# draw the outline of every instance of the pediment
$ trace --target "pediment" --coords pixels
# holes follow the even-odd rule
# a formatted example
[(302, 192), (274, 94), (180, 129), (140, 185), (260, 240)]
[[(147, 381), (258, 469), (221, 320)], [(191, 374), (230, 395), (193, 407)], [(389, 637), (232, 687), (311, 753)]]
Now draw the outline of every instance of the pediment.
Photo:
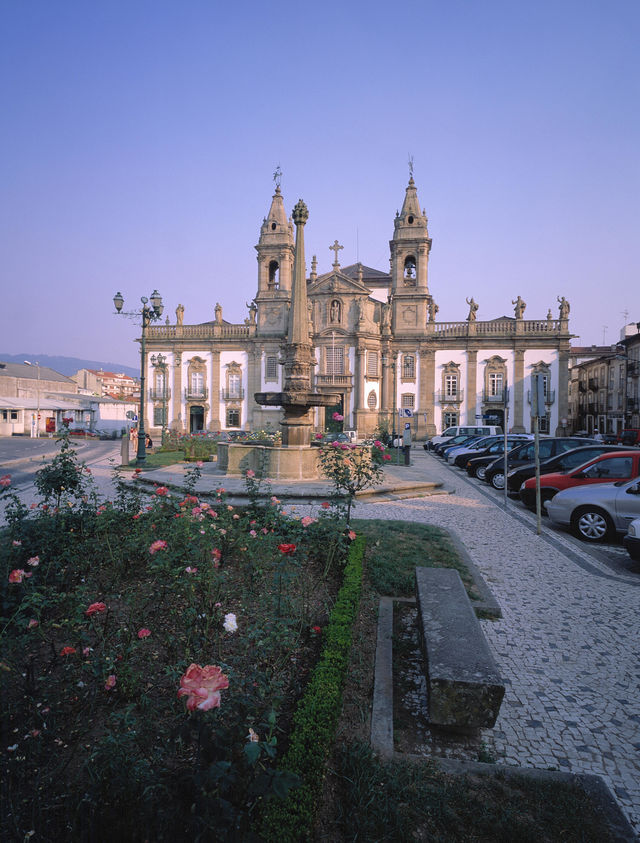
[(340, 328), (336, 326), (332, 326), (334, 327), (329, 327), (320, 331), (315, 334), (316, 337), (330, 337), (334, 334), (336, 338), (339, 337), (346, 337), (351, 336), (351, 333), (343, 328)]
[(369, 295), (369, 288), (339, 271), (335, 271), (318, 277), (313, 283), (308, 286), (308, 295), (355, 294), (365, 294)]

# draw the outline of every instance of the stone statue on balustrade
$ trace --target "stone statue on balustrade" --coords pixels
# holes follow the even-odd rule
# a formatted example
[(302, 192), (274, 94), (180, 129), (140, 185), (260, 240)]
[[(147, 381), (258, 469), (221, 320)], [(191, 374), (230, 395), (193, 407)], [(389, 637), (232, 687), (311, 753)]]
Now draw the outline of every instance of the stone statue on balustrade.
[(569, 316), (570, 310), (570, 305), (566, 298), (563, 296), (561, 297), (557, 297), (557, 301), (559, 302), (559, 318), (562, 320), (567, 320)]
[(249, 311), (249, 315), (248, 324), (255, 325), (256, 321), (257, 307), (254, 300), (250, 303), (245, 303)]
[(519, 294), (516, 300), (512, 300), (512, 304), (516, 307), (514, 307), (515, 319), (522, 319), (524, 312), (526, 308), (526, 303)]
[(475, 301), (472, 296), (471, 299), (465, 298), (466, 302), (469, 306), (470, 309), (466, 321), (471, 322), (476, 322), (476, 314), (478, 310), (479, 306)]
[(180, 302), (175, 310), (176, 316), (176, 326), (183, 326), (184, 312), (185, 308)]
[(437, 314), (439, 310), (439, 306), (435, 302), (433, 298), (431, 298), (428, 305), (429, 317), (429, 321), (435, 322)]
[(222, 324), (222, 307), (219, 302), (217, 302), (214, 309), (215, 316), (215, 320), (216, 324)]

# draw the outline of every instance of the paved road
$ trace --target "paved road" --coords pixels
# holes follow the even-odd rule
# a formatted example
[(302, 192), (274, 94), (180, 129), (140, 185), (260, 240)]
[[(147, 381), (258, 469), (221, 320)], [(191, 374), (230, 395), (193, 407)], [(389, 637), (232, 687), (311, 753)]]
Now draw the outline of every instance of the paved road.
[(605, 553), (600, 557), (565, 533), (545, 529), (545, 536), (536, 536), (528, 512), (510, 505), (505, 513), (499, 495), (485, 494), (486, 484), (470, 483), (436, 458), (425, 454), (415, 457), (430, 479), (441, 479), (455, 494), (402, 501), (359, 504), (356, 517), (400, 519), (436, 524), (457, 533), (502, 606), (502, 620), (481, 622), (508, 687), (495, 729), (484, 731), (482, 737), (494, 756), (506, 764), (595, 773), (603, 777), (640, 833), (640, 635), (637, 628), (640, 603), (640, 574), (630, 572)]

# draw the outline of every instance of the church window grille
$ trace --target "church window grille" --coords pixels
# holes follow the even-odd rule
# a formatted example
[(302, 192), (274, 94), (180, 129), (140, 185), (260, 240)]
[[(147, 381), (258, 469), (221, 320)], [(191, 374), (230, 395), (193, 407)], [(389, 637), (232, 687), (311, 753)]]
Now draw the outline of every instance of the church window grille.
[(403, 366), (402, 375), (403, 379), (409, 380), (413, 380), (415, 377), (415, 357), (412, 355), (404, 355), (403, 360)]
[(412, 393), (406, 393), (401, 395), (401, 407), (404, 408), (413, 409), (415, 406), (415, 395)]
[(367, 354), (367, 377), (372, 378), (378, 378), (378, 353), (374, 351), (368, 351)]
[(153, 423), (155, 427), (164, 427), (166, 423), (165, 415), (166, 413), (166, 407), (162, 406), (154, 406), (153, 413)]
[(368, 395), (367, 400), (367, 405), (370, 410), (375, 410), (377, 406), (377, 396), (375, 391), (371, 390)]
[(227, 408), (226, 413), (226, 425), (228, 428), (235, 427), (240, 427), (240, 408)]
[(326, 348), (326, 374), (331, 375), (339, 375), (344, 374), (344, 348), (331, 346)]
[(265, 373), (265, 377), (266, 381), (271, 381), (278, 382), (278, 358), (275, 356), (267, 356), (266, 360)]

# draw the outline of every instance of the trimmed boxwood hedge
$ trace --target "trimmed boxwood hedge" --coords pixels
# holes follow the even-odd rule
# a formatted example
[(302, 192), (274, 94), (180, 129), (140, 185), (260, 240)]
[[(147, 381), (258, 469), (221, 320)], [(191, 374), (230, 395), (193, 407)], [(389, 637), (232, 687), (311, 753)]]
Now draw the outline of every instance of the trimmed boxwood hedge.
[(280, 764), (280, 768), (297, 774), (302, 781), (302, 786), (290, 791), (286, 800), (269, 802), (262, 817), (261, 833), (267, 841), (290, 843), (308, 838), (313, 824), (314, 807), (324, 779), (326, 762), (333, 745), (342, 703), (342, 691), (350, 654), (353, 624), (357, 614), (361, 594), (365, 540), (363, 536), (359, 536), (351, 543), (344, 573), (344, 580), (329, 620), (322, 656), (312, 675), (294, 717), (290, 745)]

